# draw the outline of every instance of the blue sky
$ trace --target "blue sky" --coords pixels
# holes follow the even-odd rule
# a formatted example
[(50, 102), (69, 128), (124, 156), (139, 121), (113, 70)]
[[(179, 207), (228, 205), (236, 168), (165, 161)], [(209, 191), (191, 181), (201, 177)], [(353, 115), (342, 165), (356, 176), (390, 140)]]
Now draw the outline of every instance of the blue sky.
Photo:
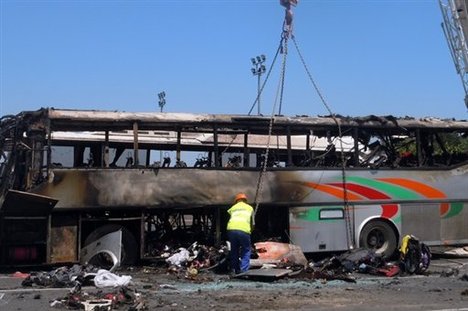
[[(167, 104), (164, 111), (203, 113), (247, 113), (255, 99), (257, 88), (256, 78), (251, 74), (251, 56), (266, 54), (268, 68), (279, 44), (284, 12), (278, 0), (249, 0), (83, 1), (25, 1), (1, 0), (1, 64), (0, 115), (15, 114), (23, 110), (34, 110), (44, 107), (130, 111), (159, 111), (157, 93), (165, 90)], [(386, 115), (467, 119), (462, 83), (456, 73), (441, 27), (442, 17), (437, 0), (364, 1), (352, 0), (302, 0), (294, 10), (294, 34), (307, 65), (334, 113), (351, 116)], [(323, 115), (327, 113), (308, 78), (292, 43), (290, 41), (282, 113), (288, 115)], [(280, 74), (278, 60), (262, 95), (262, 114), (271, 115)]]

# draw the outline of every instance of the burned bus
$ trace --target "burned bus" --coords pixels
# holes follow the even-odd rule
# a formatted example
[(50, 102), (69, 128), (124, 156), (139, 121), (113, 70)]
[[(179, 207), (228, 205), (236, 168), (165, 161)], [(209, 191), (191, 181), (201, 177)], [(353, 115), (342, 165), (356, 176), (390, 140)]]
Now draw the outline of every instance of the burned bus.
[(414, 234), (429, 245), (451, 245), (468, 243), (468, 121), (369, 116), (365, 117), (254, 116), (245, 115), (99, 111), (43, 108), (0, 118), (0, 264), (54, 264), (76, 262), (83, 258), (86, 247), (113, 232), (120, 231), (121, 261), (128, 264), (156, 257), (166, 242), (189, 243), (196, 241), (213, 245), (224, 239), (227, 210), (237, 192), (245, 192), (256, 208), (253, 241), (272, 238), (299, 245), (305, 253), (347, 250), (352, 247), (369, 247), (388, 257), (394, 253), (403, 234)]

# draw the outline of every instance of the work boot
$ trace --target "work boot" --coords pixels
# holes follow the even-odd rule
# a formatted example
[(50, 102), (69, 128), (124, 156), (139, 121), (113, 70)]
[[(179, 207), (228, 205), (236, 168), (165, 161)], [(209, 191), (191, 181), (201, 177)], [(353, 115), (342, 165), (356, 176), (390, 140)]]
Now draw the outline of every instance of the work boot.
[(229, 272), (229, 276), (230, 278), (234, 278), (240, 273), (235, 271), (236, 270), (232, 270)]

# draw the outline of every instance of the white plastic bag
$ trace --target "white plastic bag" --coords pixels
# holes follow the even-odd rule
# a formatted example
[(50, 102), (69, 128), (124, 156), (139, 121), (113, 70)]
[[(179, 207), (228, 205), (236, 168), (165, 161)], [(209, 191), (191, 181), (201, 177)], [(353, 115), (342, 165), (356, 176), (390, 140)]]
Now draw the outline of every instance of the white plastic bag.
[(132, 278), (131, 276), (123, 275), (124, 276), (119, 276), (110, 272), (110, 271), (102, 269), (99, 269), (94, 278), (94, 282), (96, 287), (101, 288), (108, 287), (112, 287), (127, 286), (130, 282)]
[(184, 248), (179, 248), (179, 251), (168, 258), (167, 257), (166, 262), (172, 265), (175, 265), (180, 266), (188, 260), (190, 255), (188, 250)]

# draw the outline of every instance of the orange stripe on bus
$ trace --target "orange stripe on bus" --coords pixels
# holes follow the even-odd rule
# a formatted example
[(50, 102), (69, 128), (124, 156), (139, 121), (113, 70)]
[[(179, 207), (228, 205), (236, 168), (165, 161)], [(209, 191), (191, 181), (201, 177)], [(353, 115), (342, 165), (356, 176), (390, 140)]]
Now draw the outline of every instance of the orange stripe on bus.
[[(313, 188), (326, 193), (332, 195), (341, 199), (344, 199), (344, 190), (341, 188), (339, 188), (327, 185), (314, 183), (312, 182), (305, 182), (304, 184), (309, 187)], [(365, 198), (351, 192), (347, 191), (347, 194), (348, 200), (364, 200)]]
[[(439, 190), (422, 183), (412, 180), (400, 178), (380, 178), (379, 180), (390, 183), (394, 184), (410, 189), (423, 195), (428, 198), (446, 198), (445, 194)], [(441, 203), (439, 210), (441, 216), (445, 215), (449, 210), (451, 206), (447, 203)]]
[(422, 183), (412, 180), (400, 178), (379, 178), (378, 180), (394, 184), (410, 189), (423, 195), (428, 198), (446, 198), (445, 194), (439, 190)]

